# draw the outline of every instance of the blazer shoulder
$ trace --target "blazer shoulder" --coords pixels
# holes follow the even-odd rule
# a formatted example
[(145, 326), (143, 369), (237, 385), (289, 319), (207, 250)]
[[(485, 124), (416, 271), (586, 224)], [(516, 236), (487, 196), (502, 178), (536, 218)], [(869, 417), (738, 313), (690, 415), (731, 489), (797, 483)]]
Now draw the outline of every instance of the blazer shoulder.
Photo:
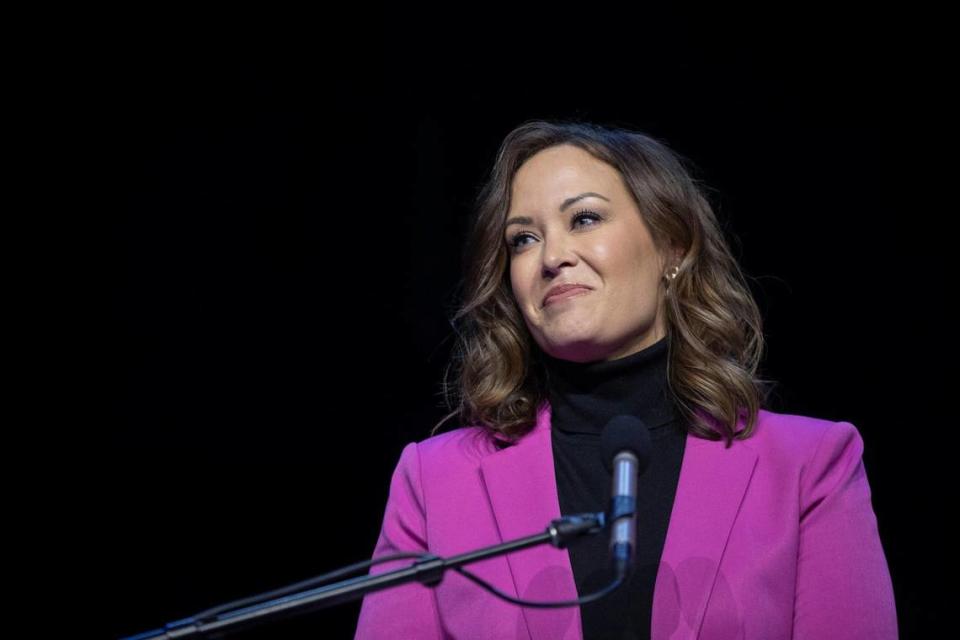
[(859, 433), (853, 423), (846, 421), (837, 421), (811, 416), (783, 413), (760, 409), (754, 436), (745, 441), (753, 447), (771, 451), (781, 451), (794, 456), (799, 455), (809, 458), (829, 434), (831, 439), (849, 440), (860, 440)]
[(446, 464), (476, 464), (485, 456), (498, 450), (494, 439), (485, 428), (478, 426), (465, 426), (418, 441), (416, 445), (421, 459), (432, 462), (441, 461)]

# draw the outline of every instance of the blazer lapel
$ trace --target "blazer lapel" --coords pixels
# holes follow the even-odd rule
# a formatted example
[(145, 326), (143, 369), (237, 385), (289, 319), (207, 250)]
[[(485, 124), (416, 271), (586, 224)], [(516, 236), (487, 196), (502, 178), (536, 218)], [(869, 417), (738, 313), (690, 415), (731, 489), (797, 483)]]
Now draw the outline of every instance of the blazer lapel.
[[(688, 435), (677, 490), (656, 580), (652, 613), (652, 640), (692, 640), (698, 637), (727, 541), (759, 456), (745, 441), (736, 441), (726, 450), (724, 441), (712, 441)], [(742, 419), (738, 431), (743, 427)]]
[[(544, 532), (552, 519), (560, 518), (560, 512), (550, 434), (550, 410), (548, 402), (540, 406), (536, 427), (515, 444), (481, 459), (481, 472), (491, 503), (502, 542)], [(505, 555), (511, 571), (517, 598), (534, 601), (551, 601), (574, 600), (578, 597), (568, 552), (547, 543)], [(546, 609), (521, 607), (532, 640), (582, 640), (579, 607), (553, 608)]]

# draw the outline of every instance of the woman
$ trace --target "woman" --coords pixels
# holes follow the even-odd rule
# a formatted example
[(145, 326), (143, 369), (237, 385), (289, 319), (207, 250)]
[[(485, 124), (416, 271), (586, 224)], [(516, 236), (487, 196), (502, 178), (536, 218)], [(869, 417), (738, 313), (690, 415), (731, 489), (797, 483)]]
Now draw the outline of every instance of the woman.
[[(427, 551), (445, 557), (538, 533), (560, 515), (606, 510), (611, 476), (599, 452), (599, 433), (613, 415), (627, 414), (641, 419), (652, 439), (651, 464), (638, 481), (636, 566), (629, 582), (604, 598), (579, 607), (535, 608), (510, 605), (453, 570), (433, 589), (417, 583), (367, 595), (361, 609), (356, 638), (795, 638), (896, 638), (897, 632), (893, 591), (862, 460), (863, 442), (854, 424), (763, 410), (769, 383), (755, 376), (763, 348), (761, 316), (707, 201), (682, 160), (662, 143), (642, 133), (581, 123), (531, 121), (507, 134), (479, 200), (465, 255), (465, 298), (456, 318), (466, 320), (459, 340), (458, 407), (454, 414), (467, 426), (405, 446), (395, 471), (374, 558), (404, 551)], [(537, 602), (574, 600), (611, 583), (606, 536), (591, 536), (563, 549), (542, 545), (466, 566), (472, 574), (512, 597)], [(401, 560), (374, 566), (376, 574), (411, 564)]]

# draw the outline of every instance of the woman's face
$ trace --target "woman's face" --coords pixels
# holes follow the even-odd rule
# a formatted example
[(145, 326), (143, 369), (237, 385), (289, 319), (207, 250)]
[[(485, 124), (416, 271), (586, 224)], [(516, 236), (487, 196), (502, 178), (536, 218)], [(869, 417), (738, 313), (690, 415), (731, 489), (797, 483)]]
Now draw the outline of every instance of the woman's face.
[[(680, 254), (668, 263), (658, 251), (618, 170), (577, 147), (565, 144), (544, 149), (527, 160), (516, 173), (511, 187), (511, 202), (504, 234), (510, 254), (510, 279), (514, 296), (532, 335), (542, 350), (554, 357), (579, 362), (618, 359), (648, 347), (666, 335), (662, 307), (664, 271), (679, 262)], [(543, 304), (548, 290), (559, 284), (582, 284), (590, 289)], [(513, 218), (527, 218), (517, 225)]]

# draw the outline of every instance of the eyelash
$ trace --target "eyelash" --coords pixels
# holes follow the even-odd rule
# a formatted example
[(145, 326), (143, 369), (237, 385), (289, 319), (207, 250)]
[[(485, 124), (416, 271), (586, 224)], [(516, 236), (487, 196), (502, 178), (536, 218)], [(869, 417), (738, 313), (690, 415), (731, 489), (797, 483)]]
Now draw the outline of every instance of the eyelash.
[[(572, 214), (571, 219), (571, 223), (575, 222), (581, 217), (587, 217), (596, 221), (602, 220), (601, 216), (590, 210), (582, 209), (584, 210), (579, 210)], [(508, 244), (511, 249), (515, 250), (519, 248), (516, 243), (518, 239), (528, 235), (526, 232), (519, 232), (509, 239)]]

